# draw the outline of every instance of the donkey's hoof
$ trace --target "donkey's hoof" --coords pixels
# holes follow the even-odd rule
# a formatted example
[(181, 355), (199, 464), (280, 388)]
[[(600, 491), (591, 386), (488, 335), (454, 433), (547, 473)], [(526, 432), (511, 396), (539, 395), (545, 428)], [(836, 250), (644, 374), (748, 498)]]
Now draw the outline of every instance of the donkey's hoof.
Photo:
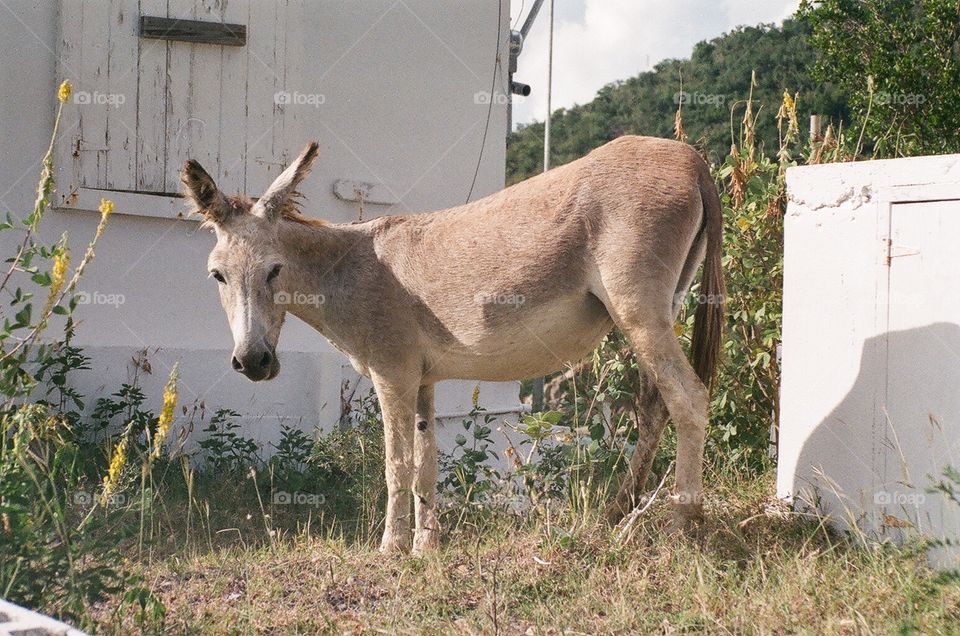
[(440, 545), (439, 531), (436, 529), (421, 529), (416, 532), (413, 544), (413, 555), (422, 555), (426, 553), (436, 551)]
[(409, 534), (405, 533), (388, 533), (384, 532), (379, 550), (382, 554), (387, 555), (404, 554), (410, 552), (411, 544)]

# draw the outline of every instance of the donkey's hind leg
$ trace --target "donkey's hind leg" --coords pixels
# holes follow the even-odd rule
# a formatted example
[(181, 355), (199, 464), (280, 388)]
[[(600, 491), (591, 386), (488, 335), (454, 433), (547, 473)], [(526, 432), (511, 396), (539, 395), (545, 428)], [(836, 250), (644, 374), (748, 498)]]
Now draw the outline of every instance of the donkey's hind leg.
[(641, 368), (638, 382), (639, 390), (635, 403), (635, 409), (638, 431), (637, 443), (625, 476), (614, 499), (607, 505), (604, 515), (608, 523), (615, 524), (639, 505), (645, 492), (646, 481), (650, 473), (660, 439), (668, 419), (668, 411), (651, 376)]
[(666, 304), (661, 311), (654, 311), (655, 303), (644, 305), (630, 301), (618, 312), (614, 306), (611, 314), (633, 348), (641, 364), (653, 378), (677, 430), (676, 489), (673, 499), (675, 508), (675, 524), (682, 526), (702, 515), (702, 489), (703, 455), (709, 398), (707, 390), (686, 358), (673, 330), (670, 305)]
[[(645, 365), (641, 363), (638, 394), (636, 398), (636, 412), (638, 431), (638, 440), (626, 475), (615, 498), (610, 502), (605, 511), (605, 519), (612, 524), (617, 523), (640, 504), (662, 434), (670, 414), (650, 371), (643, 370)], [(683, 299), (703, 258), (705, 249), (705, 241), (701, 239), (698, 245), (693, 246), (684, 265), (672, 302), (671, 312), (675, 322), (683, 305)]]

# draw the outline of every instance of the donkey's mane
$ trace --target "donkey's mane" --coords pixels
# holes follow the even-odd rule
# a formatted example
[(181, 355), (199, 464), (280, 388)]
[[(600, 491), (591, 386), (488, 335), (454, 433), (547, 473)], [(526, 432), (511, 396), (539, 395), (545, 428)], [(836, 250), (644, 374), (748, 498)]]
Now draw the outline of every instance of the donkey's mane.
[(301, 214), (298, 209), (282, 210), (282, 218), (302, 225), (317, 227), (323, 227), (328, 225), (328, 222), (322, 219), (317, 218), (307, 217)]
[[(282, 219), (294, 222), (302, 225), (314, 227), (323, 227), (328, 225), (326, 220), (304, 216), (300, 211), (300, 200), (303, 196), (299, 193), (293, 193), (285, 202), (280, 212)], [(246, 195), (233, 195), (225, 197), (235, 213), (246, 214), (257, 200)], [(214, 221), (208, 217), (202, 222), (202, 227), (210, 227), (214, 226)], [(202, 210), (195, 211), (202, 214)]]

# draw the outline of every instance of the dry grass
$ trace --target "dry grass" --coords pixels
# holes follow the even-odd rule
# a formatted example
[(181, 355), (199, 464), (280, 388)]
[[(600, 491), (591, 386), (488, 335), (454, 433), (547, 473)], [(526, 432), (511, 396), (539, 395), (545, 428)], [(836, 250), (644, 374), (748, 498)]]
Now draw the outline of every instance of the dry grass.
[[(567, 518), (563, 513), (529, 515), (522, 519), (493, 514), (463, 525), (448, 536), (441, 551), (424, 558), (382, 558), (371, 539), (352, 540), (304, 532), (271, 540), (252, 526), (230, 533), (237, 541), (211, 549), (189, 548), (141, 565), (148, 585), (167, 606), (166, 634), (291, 634), (379, 632), (400, 633), (697, 633), (768, 634), (955, 633), (960, 625), (960, 585), (932, 574), (917, 554), (888, 546), (865, 549), (827, 531), (821, 523), (792, 514), (772, 498), (773, 482), (770, 477), (750, 480), (730, 478), (713, 485), (708, 520), (696, 538), (664, 535), (665, 507), (656, 503), (625, 545), (613, 543), (610, 530), (594, 522)], [(97, 617), (103, 633), (128, 633), (134, 628), (129, 617), (121, 624), (104, 608)]]

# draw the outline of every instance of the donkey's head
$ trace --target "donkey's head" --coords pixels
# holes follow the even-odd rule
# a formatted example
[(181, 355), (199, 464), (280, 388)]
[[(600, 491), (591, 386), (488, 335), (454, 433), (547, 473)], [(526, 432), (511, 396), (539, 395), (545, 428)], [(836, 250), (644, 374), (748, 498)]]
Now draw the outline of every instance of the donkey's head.
[(284, 273), (286, 262), (280, 243), (278, 226), (283, 215), (293, 209), (296, 187), (308, 173), (317, 155), (318, 143), (309, 144), (294, 162), (277, 177), (260, 199), (255, 201), (245, 196), (229, 197), (223, 194), (208, 173), (195, 160), (188, 160), (182, 168), (181, 177), (187, 195), (215, 232), (218, 242), (208, 257), (208, 271), (219, 284), (220, 299), (226, 313), (235, 343), (231, 360), (232, 367), (254, 381), (269, 380), (276, 376), (280, 367), (275, 351), (286, 309), (282, 300), (288, 292)]

